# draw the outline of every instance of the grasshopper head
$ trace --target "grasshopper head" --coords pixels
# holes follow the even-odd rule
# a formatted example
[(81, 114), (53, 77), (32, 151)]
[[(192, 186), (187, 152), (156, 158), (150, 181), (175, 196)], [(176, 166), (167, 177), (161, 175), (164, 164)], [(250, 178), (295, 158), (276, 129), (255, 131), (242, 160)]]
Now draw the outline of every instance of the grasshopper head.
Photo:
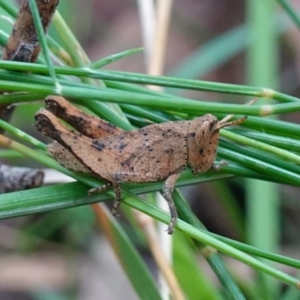
[(229, 115), (220, 121), (214, 116), (210, 114), (207, 114), (192, 121), (189, 130), (187, 138), (188, 156), (188, 161), (193, 173), (195, 174), (204, 172), (211, 168), (214, 162), (216, 155), (218, 145), (219, 135), (219, 130), (225, 127), (235, 125), (245, 121), (247, 117), (245, 116), (239, 119), (233, 121), (229, 121), (234, 115)]

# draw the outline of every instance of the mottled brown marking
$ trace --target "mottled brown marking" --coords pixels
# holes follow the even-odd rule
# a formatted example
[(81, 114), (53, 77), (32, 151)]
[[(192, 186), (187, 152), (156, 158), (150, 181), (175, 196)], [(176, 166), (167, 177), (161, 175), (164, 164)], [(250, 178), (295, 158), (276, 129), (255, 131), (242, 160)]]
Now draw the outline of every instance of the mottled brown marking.
[(92, 142), (92, 146), (96, 148), (97, 150), (102, 151), (104, 148), (105, 150), (106, 145), (101, 142), (97, 140), (93, 140)]

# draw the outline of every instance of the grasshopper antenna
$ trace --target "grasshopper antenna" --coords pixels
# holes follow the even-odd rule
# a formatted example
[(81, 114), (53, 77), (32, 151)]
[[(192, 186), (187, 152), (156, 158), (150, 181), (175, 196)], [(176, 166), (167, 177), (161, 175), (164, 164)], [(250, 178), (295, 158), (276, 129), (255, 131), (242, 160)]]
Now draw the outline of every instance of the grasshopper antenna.
[[(236, 125), (237, 125), (243, 122), (247, 119), (247, 116), (244, 116), (236, 120), (232, 121), (229, 122), (229, 121), (233, 116), (234, 118), (234, 114), (232, 114), (225, 116), (223, 119), (218, 122), (214, 128), (214, 132), (215, 130), (219, 130), (225, 127)], [(256, 98), (255, 98), (246, 103), (245, 105), (251, 105), (258, 101), (260, 98), (258, 97)]]

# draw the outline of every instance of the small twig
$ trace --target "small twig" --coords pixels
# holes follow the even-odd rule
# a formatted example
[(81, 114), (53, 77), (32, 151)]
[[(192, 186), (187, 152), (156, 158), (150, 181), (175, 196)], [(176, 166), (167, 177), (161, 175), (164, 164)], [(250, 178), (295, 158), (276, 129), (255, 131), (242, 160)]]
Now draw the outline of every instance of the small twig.
[[(2, 59), (7, 60), (27, 62), (35, 62), (41, 49), (39, 41), (28, 2), (28, 0), (23, 0), (21, 4), (17, 18), (5, 48), (3, 52)], [(52, 17), (59, 2), (59, 0), (51, 0), (47, 1), (41, 0), (36, 0), (41, 19), (44, 32), (46, 32), (51, 22)], [(15, 107), (11, 105), (0, 105), (0, 118), (9, 121)], [(1, 129), (0, 132), (4, 132)]]
[[(43, 171), (29, 168), (17, 167), (13, 167), (0, 163), (0, 194), (28, 189), (38, 187), (42, 185), (43, 183), (44, 174)], [(12, 148), (13, 145), (19, 145), (9, 138), (4, 136), (0, 134), (0, 145), (5, 147)]]
[[(17, 18), (6, 46), (3, 52), (2, 59), (7, 60), (27, 62), (35, 62), (41, 49), (36, 29), (34, 25), (31, 11), (27, 0), (23, 0), (21, 4)], [(0, 163), (0, 194), (4, 193), (28, 189), (41, 186), (43, 182), (44, 175), (42, 171), (28, 168), (12, 167)], [(51, 0), (47, 1), (41, 0), (36, 0), (37, 5), (41, 20), (44, 32), (46, 32), (50, 24), (52, 17), (59, 2), (59, 0)], [(14, 110), (14, 105), (0, 105), (0, 118), (8, 122)], [(4, 130), (0, 129), (1, 134)]]
[[(39, 41), (28, 2), (28, 0), (23, 0), (21, 4), (17, 18), (6, 46), (3, 52), (2, 60), (9, 60), (27, 62), (35, 62), (40, 51), (40, 45)], [(58, 4), (59, 0), (51, 0), (47, 1), (41, 0), (36, 0), (41, 19), (44, 32), (46, 32), (50, 24), (53, 15)]]
[(41, 186), (43, 182), (44, 175), (42, 171), (29, 168), (13, 167), (6, 165), (0, 163), (0, 194), (34, 188)]

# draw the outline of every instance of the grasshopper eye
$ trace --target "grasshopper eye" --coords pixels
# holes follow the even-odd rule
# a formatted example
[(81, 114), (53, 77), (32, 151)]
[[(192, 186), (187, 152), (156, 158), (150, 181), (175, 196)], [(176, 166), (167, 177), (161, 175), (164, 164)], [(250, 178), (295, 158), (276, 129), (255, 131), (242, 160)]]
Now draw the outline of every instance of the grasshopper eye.
[(209, 129), (210, 127), (210, 132), (213, 133), (217, 130), (219, 129), (217, 128), (216, 128), (218, 124), (218, 120), (216, 119), (214, 119), (210, 124)]

